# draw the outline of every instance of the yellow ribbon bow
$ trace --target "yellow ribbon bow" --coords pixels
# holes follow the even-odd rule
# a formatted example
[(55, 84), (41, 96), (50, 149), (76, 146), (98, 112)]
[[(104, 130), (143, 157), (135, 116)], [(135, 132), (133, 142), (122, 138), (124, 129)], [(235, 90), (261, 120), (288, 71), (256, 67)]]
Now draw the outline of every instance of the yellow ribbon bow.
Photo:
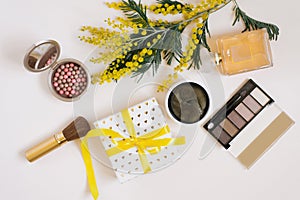
[(163, 136), (169, 133), (171, 131), (167, 125), (164, 127), (146, 134), (142, 136), (138, 137), (134, 128), (134, 125), (127, 109), (121, 112), (121, 113), (130, 137), (126, 138), (117, 132), (110, 129), (95, 129), (90, 131), (83, 139), (81, 143), (81, 149), (88, 179), (88, 183), (92, 194), (95, 200), (99, 195), (93, 169), (91, 156), (89, 152), (88, 145), (88, 139), (94, 137), (104, 136), (109, 137), (115, 146), (111, 148), (106, 150), (107, 155), (110, 157), (135, 147), (139, 156), (144, 173), (147, 173), (151, 171), (151, 168), (147, 158), (146, 153), (147, 152), (152, 155), (160, 152), (162, 147), (172, 145), (181, 145), (185, 144), (185, 137), (175, 138), (165, 138), (159, 139), (159, 137)]

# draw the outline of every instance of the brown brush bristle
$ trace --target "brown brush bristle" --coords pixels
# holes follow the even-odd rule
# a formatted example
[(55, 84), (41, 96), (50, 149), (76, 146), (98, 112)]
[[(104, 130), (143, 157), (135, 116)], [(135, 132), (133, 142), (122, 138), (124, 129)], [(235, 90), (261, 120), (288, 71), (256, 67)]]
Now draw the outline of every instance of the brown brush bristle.
[(65, 128), (62, 132), (67, 141), (71, 141), (77, 139), (81, 137), (84, 137), (90, 130), (91, 129), (89, 124), (87, 120), (86, 119), (82, 117), (79, 117), (77, 118)]

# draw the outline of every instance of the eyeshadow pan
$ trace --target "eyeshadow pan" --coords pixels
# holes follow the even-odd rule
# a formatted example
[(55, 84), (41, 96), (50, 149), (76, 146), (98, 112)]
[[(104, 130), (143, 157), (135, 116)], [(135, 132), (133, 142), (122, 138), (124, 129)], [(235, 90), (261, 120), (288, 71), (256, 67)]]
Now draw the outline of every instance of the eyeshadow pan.
[(251, 96), (255, 98), (262, 106), (265, 106), (270, 100), (259, 88), (255, 88), (251, 93)]
[(228, 120), (229, 118), (234, 124), (235, 125), (240, 129), (246, 124), (246, 122), (237, 112), (233, 110), (228, 116)]
[(234, 137), (238, 132), (238, 128), (233, 124), (226, 118), (221, 122), (220, 126), (222, 126), (225, 131), (232, 137)]
[(226, 145), (230, 142), (232, 138), (219, 126), (217, 126), (212, 132), (217, 139), (218, 137), (218, 139), (222, 144)]
[(254, 112), (256, 114), (261, 110), (262, 106), (255, 100), (249, 95), (250, 96), (248, 96), (244, 99), (243, 103), (249, 107), (247, 108), (250, 108), (252, 112)]
[(250, 121), (254, 116), (254, 114), (242, 103), (240, 103), (235, 109), (245, 120)]

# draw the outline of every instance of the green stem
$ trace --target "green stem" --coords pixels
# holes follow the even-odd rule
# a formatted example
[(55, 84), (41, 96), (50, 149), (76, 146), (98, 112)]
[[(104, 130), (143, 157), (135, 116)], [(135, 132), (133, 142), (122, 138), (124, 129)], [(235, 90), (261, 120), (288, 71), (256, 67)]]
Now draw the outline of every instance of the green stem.
[(238, 7), (237, 1), (235, 0), (231, 0), (235, 5), (236, 6)]

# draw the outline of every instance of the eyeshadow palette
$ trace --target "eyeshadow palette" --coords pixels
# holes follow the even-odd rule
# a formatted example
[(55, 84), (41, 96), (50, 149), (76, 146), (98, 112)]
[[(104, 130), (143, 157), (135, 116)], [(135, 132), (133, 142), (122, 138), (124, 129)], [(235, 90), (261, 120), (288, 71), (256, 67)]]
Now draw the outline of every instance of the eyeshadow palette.
[(244, 165), (248, 168), (253, 165), (256, 160), (290, 127), (294, 124), (293, 120), (275, 104), (273, 99), (252, 80), (250, 78), (232, 97), (204, 126), (204, 127), (213, 137), (217, 139), (222, 146), (230, 151)]

